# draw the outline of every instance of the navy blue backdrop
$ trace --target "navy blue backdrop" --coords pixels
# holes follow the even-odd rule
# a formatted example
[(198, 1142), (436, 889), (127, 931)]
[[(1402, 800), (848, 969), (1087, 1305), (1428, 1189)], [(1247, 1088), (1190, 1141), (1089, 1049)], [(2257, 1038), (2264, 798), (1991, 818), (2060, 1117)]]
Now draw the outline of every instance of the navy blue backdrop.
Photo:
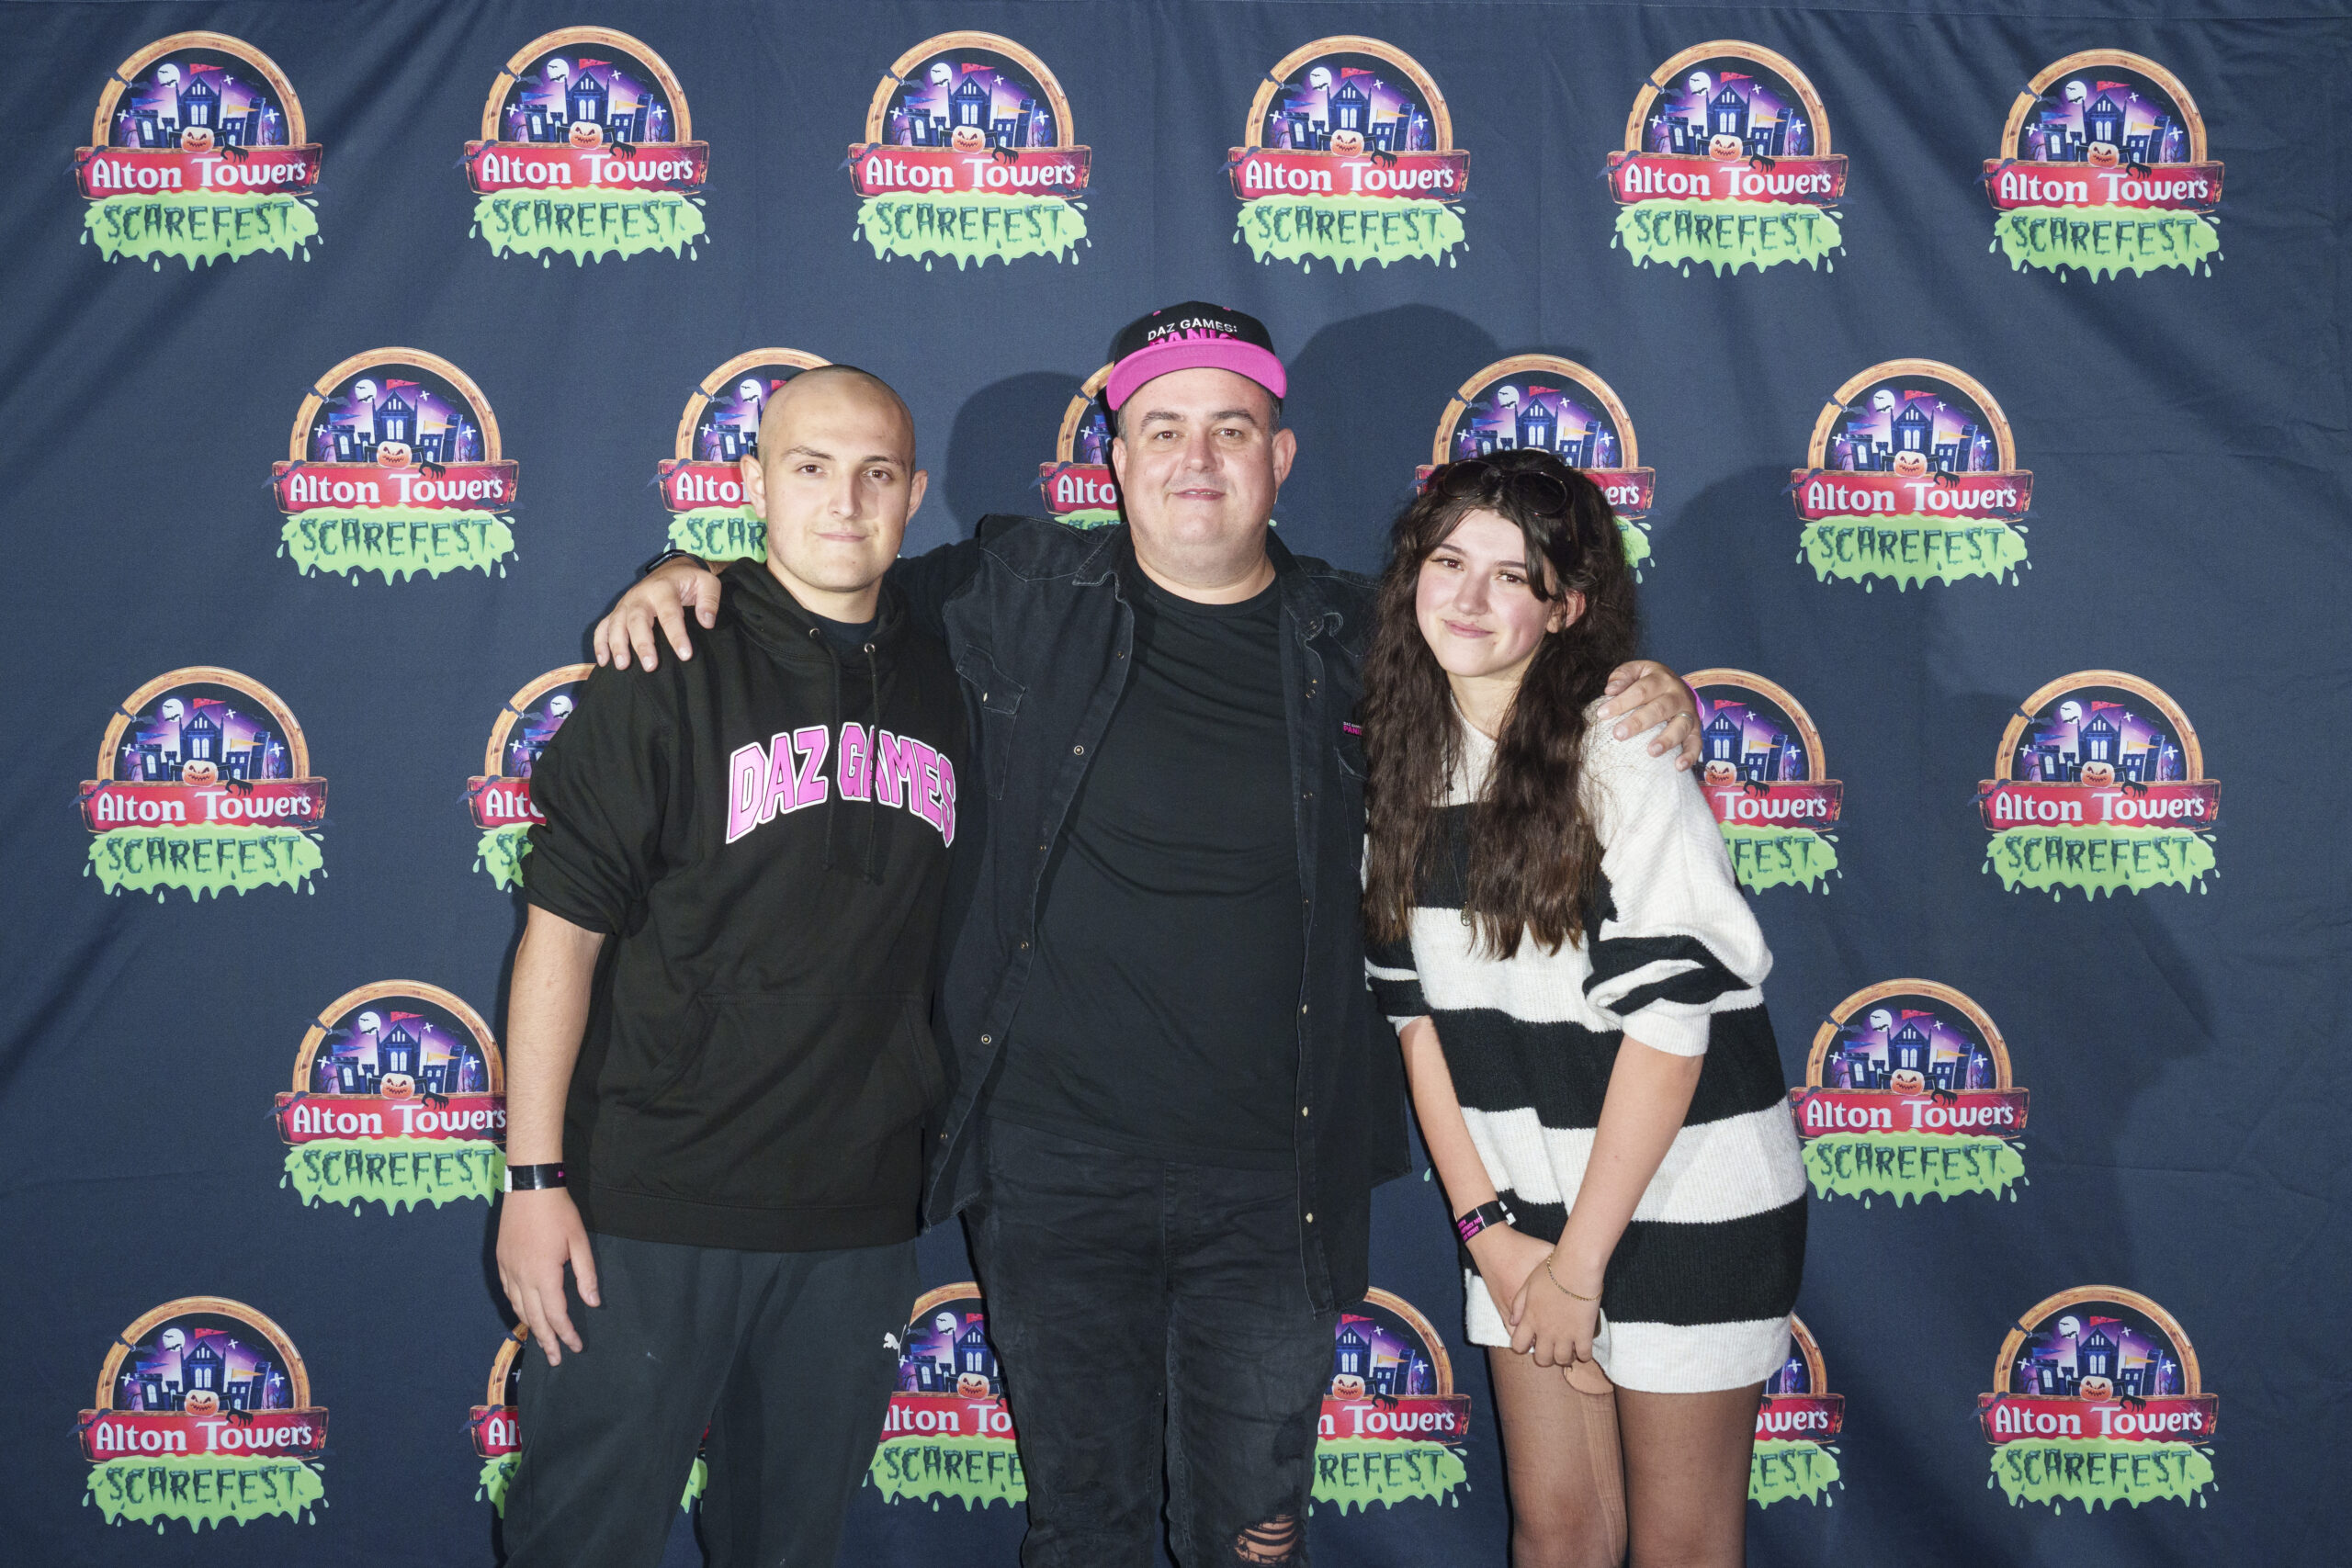
[[(1124, 320), (1157, 303), (1208, 297), (1260, 314), (1289, 363), (1300, 457), (1278, 513), (1290, 546), (1367, 571), (1457, 389), (1508, 355), (1559, 355), (1612, 388), (1657, 477), (1643, 588), (1650, 650), (1680, 669), (1754, 671), (1801, 702), (1843, 794), (1832, 876), (1754, 895), (1779, 963), (1767, 991), (1795, 1086), (1821, 1021), (1881, 981), (1932, 978), (1995, 1019), (2031, 1105), (2020, 1180), (1910, 1203), (1837, 1190), (1816, 1201), (1802, 1313), (1843, 1407), (1836, 1485), (1754, 1513), (1757, 1562), (2103, 1563), (2342, 1561), (2346, 1291), (2345, 855), (2317, 784), (2352, 774), (2339, 602), (2347, 583), (2346, 17), (2339, 6), (1841, 5), (876, 3), (865, 6), (390, 3), (0, 6), (8, 78), (0, 441), (16, 564), (0, 633), (9, 712), (0, 912), (0, 1313), (17, 1380), (0, 1427), (8, 1557), (27, 1562), (487, 1562), (496, 1532), (467, 1427), (507, 1321), (493, 1279), (489, 1204), (306, 1206), (270, 1116), (314, 1020), (353, 989), (397, 976), (441, 987), (498, 1024), (521, 901), (481, 869), (464, 793), (501, 706), (527, 681), (583, 656), (585, 629), (666, 533), (656, 468), (695, 388), (738, 354), (774, 345), (872, 367), (908, 397), (933, 482), (908, 549), (960, 537), (988, 511), (1034, 511), (1065, 409)], [(460, 162), (500, 69), (537, 37), (578, 24), (617, 29), (665, 60), (709, 158), (693, 245), (588, 261), (494, 253)], [(1091, 164), (1079, 245), (976, 265), (875, 254), (843, 162), (885, 71), (922, 40), (963, 29), (1004, 34), (1050, 64)], [(109, 1512), (76, 1417), (143, 1315), (192, 1296), (244, 1303), (284, 1331), (332, 1423), (321, 1506), (218, 1530)], [(406, 580), (300, 570), (269, 485), (304, 399), (351, 356), (394, 345), (462, 367), (521, 474), (503, 561)], [(210, 897), (107, 886), (75, 791), (142, 684), (209, 665), (282, 698), (331, 794), (320, 874)], [(304, 243), (205, 263), (107, 254), (74, 164), (113, 73), (152, 42), (193, 28), (229, 34), (276, 62), (322, 151)], [(1227, 169), (1260, 85), (1299, 46), (1340, 34), (1381, 40), (1435, 80), (1474, 173), (1451, 251), (1351, 268), (1254, 254)], [(1802, 67), (1847, 160), (1828, 265), (1635, 265), (1605, 171), (1645, 82), (1694, 44), (1745, 39)], [(1905, 359), (1958, 367), (1996, 400), (2033, 487), (2018, 570), (1902, 586), (1814, 570), (1788, 488), (1824, 406), (1863, 372)], [(2186, 85), (2227, 183), (2211, 259), (2109, 276), (2011, 264), (1981, 180), (2019, 91), (2078, 51), (2129, 51)], [(2199, 879), (2107, 892), (2006, 885), (1976, 796), (2013, 716), (2064, 676), (2120, 671), (2167, 697), (2227, 808)], [(2143, 1393), (2219, 1396), (2210, 1485), (2104, 1509), (2007, 1495), (1977, 1404), (2039, 1303), (2091, 1285), (2085, 1310), (2155, 1303), (2197, 1379)], [(1313, 1550), (1329, 1564), (1503, 1562), (1508, 1520), (1489, 1399), (1434, 1185), (1412, 1179), (1377, 1196), (1373, 1278), (1435, 1324), (1475, 1416), (1451, 1490), (1314, 1516)], [(1019, 1507), (860, 1495), (845, 1562), (1011, 1562)], [(970, 1278), (954, 1227), (923, 1243), (927, 1285)]]

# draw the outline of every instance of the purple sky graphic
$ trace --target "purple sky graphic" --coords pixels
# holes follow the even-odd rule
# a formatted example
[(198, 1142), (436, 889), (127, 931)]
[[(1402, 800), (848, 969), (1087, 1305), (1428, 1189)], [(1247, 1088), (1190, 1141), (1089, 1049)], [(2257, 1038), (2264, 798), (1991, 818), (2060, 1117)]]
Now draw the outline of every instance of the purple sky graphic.
[(2037, 101), (2019, 131), (2018, 157), (2041, 160), (2070, 141), (2093, 141), (2116, 127), (2106, 107), (2120, 112), (2120, 129), (2112, 144), (2125, 150), (2134, 138), (2148, 138), (2142, 162), (2149, 164), (2188, 162), (2188, 126), (2168, 94), (2135, 70), (2101, 64), (2073, 73), (2052, 83)]
[(1295, 145), (1287, 130), (1294, 119), (1327, 132), (1337, 123), (1331, 100), (1352, 88), (1368, 97), (1368, 126), (1402, 121), (1390, 144), (1393, 151), (1434, 151), (1436, 123), (1419, 89), (1392, 62), (1374, 56), (1344, 53), (1321, 56), (1296, 68), (1271, 97), (1261, 134), (1264, 146), (1277, 148)]
[(1998, 442), (1990, 421), (1967, 397), (1950, 388), (1909, 386), (1890, 379), (1866, 389), (1852, 400), (1844, 422), (1832, 435), (1826, 456), (1831, 468), (1851, 471), (1859, 466), (1859, 453), (1874, 447), (1900, 451), (1897, 422), (1913, 413), (1928, 420), (1928, 451), (1931, 458), (1935, 447), (1969, 442), (1971, 449), (1962, 455), (1967, 470), (1989, 471), (1998, 462)]
[(2135, 710), (2130, 704), (2145, 702), (2143, 698), (2086, 688), (2067, 693), (2046, 706), (2021, 734), (2013, 766), (2013, 777), (2029, 780), (2041, 775), (2037, 764), (2043, 747), (2054, 748), (2060, 758), (2085, 756), (2084, 731), (2103, 723), (2118, 730), (2119, 764), (2121, 756), (2141, 757), (2153, 746), (2157, 753), (2155, 769), (2141, 773), (2141, 782), (2178, 782), (2187, 779), (2184, 752), (2170, 725), (2158, 715)]
[(580, 682), (564, 682), (549, 689), (532, 701), (510, 728), (503, 750), (503, 769), (505, 777), (528, 778), (536, 760), (574, 709)]
[(2028, 1334), (2013, 1363), (2012, 1388), (2022, 1393), (2034, 1387), (2029, 1370), (2036, 1360), (2054, 1361), (2062, 1371), (2073, 1372), (2086, 1365), (2086, 1351), (2096, 1354), (2095, 1337), (2103, 1335), (2116, 1345), (2116, 1365), (2119, 1371), (2166, 1359), (2176, 1368), (2170, 1386), (2150, 1387), (2149, 1393), (2178, 1393), (2185, 1391), (2177, 1371), (2180, 1358), (2167, 1336), (2138, 1311), (2123, 1303), (2091, 1302), (2068, 1307), (2051, 1314)]
[(399, 996), (376, 998), (347, 1013), (322, 1038), (312, 1060), (313, 1092), (334, 1092), (334, 1063), (348, 1060), (366, 1069), (378, 1067), (379, 1042), (401, 1029), (419, 1039), (419, 1068), (438, 1063), (473, 1064), (469, 1077), (480, 1084), (475, 1092), (487, 1091), (488, 1082), (480, 1049), (468, 1031), (440, 1009), (424, 998)]
[[(1654, 152), (1673, 152), (1673, 136), (1668, 121), (1711, 126), (1710, 104), (1728, 89), (1746, 102), (1749, 127), (1769, 127), (1794, 115), (1801, 119), (1806, 116), (1801, 96), (1777, 74), (1758, 62), (1734, 57), (1709, 60), (1681, 70), (1659, 93), (1645, 119), (1645, 149)], [(1788, 152), (1798, 155), (1810, 148), (1789, 147)]]
[[(185, 1389), (195, 1385), (187, 1362), (191, 1357), (203, 1359), (207, 1351), (221, 1357), (222, 1387), (229, 1382), (248, 1382), (257, 1371), (266, 1381), (260, 1408), (292, 1408), (293, 1382), (265, 1336), (251, 1325), (215, 1313), (180, 1314), (153, 1328), (121, 1362), (113, 1394), (117, 1409), (143, 1409), (143, 1380), (152, 1377)], [(224, 1394), (220, 1404), (226, 1410), (230, 1402)]]
[(1823, 1070), (1826, 1087), (1854, 1087), (1834, 1079), (1842, 1079), (1843, 1058), (1857, 1052), (1883, 1069), (1892, 1065), (1890, 1037), (1914, 1024), (1929, 1036), (1932, 1064), (1980, 1056), (1982, 1081), (1955, 1082), (1955, 1089), (1987, 1089), (1995, 1087), (1993, 1057), (1973, 1023), (1923, 998), (1897, 996), (1885, 998), (1860, 1010), (1840, 1027)]
[(479, 416), (465, 399), (438, 376), (416, 367), (383, 363), (347, 378), (322, 403), (312, 420), (311, 460), (335, 461), (337, 430), (346, 430), (366, 440), (390, 438), (379, 434), (405, 417), (410, 425), (409, 443), (413, 447), (458, 423), (462, 425), (463, 446), (443, 461), (479, 462), (485, 457)]
[[(1751, 751), (1770, 754), (1776, 743), (1781, 747), (1781, 761), (1776, 776), (1761, 782), (1801, 782), (1809, 778), (1811, 759), (1804, 757), (1803, 734), (1788, 716), (1758, 694), (1724, 686), (1696, 693), (1707, 760), (1738, 762)], [(1719, 719), (1737, 728), (1738, 750), (1725, 756), (1730, 731), (1715, 728)]]
[(529, 110), (536, 107), (550, 115), (569, 118), (569, 96), (576, 84), (593, 82), (604, 87), (605, 118), (631, 113), (641, 105), (647, 109), (642, 141), (663, 141), (673, 140), (674, 110), (650, 69), (629, 58), (605, 44), (592, 43), (547, 55), (524, 73), (508, 93), (501, 121), (503, 140), (528, 140)]
[(254, 113), (252, 139), (245, 145), (272, 146), (287, 144), (288, 128), (284, 110), (263, 73), (248, 62), (219, 51), (202, 49), (174, 50), (144, 67), (119, 100), (108, 136), (115, 146), (141, 146), (137, 126), (144, 114), (166, 125), (184, 126), (192, 116), (183, 112), (182, 99), (198, 88), (219, 96), (213, 121), (217, 135), (232, 118)]
[(772, 394), (799, 372), (796, 367), (761, 366), (746, 370), (707, 400), (697, 420), (693, 455), (702, 461), (728, 461), (721, 428), (731, 430), (741, 444), (738, 453), (756, 453), (758, 425)]
[(179, 766), (209, 751), (220, 778), (232, 777), (230, 754), (248, 755), (257, 741), (261, 748), (258, 770), (244, 776), (265, 779), (291, 777), (291, 749), (264, 705), (247, 694), (207, 682), (175, 687), (151, 699), (124, 731), (115, 760), (117, 778), (147, 782), (177, 782)]
[(1583, 467), (1607, 468), (1622, 466), (1622, 437), (1613, 422), (1587, 389), (1559, 373), (1537, 373), (1503, 378), (1483, 389), (1456, 421), (1451, 452), (1456, 460), (1478, 456), (1481, 434), (1495, 437), (1497, 446), (1509, 439), (1515, 446), (1528, 444), (1519, 438), (1521, 423), (1532, 416), (1547, 416), (1553, 427), (1551, 450), (1577, 443), (1589, 431), (1593, 438), (1590, 458)]
[(885, 114), (885, 141), (908, 146), (917, 141), (910, 125), (919, 117), (952, 121), (951, 102), (956, 92), (972, 82), (989, 95), (983, 130), (990, 130), (998, 119), (1016, 118), (1025, 101), (1033, 107), (1028, 146), (1054, 146), (1058, 137), (1050, 97), (1029, 73), (1014, 62), (989, 51), (959, 51), (957, 55), (936, 57), (912, 69)]

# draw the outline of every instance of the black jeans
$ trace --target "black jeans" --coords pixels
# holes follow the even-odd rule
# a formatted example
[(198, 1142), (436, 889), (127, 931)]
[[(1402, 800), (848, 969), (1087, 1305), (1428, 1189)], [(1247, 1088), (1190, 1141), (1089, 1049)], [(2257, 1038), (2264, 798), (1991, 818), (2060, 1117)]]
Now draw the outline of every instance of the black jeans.
[(844, 1515), (873, 1455), (898, 1368), (886, 1337), (902, 1326), (919, 1288), (913, 1243), (808, 1253), (756, 1252), (653, 1243), (597, 1235), (591, 1236), (603, 1306), (586, 1308), (567, 1278), (568, 1312), (585, 1346), (551, 1368), (536, 1346), (525, 1347), (519, 1405), (522, 1450), (506, 1504), (503, 1536), (510, 1568), (647, 1568), (660, 1562), (705, 1430), (709, 1474), (700, 1529), (712, 1564), (833, 1567)]
[(1169, 1535), (1179, 1563), (1306, 1563), (1305, 1529), (1321, 1396), (1330, 1379), (1336, 1314), (1314, 1307), (1303, 1279), (1294, 1172), (1234, 1170), (1135, 1156), (994, 1120), (986, 1126), (986, 1186), (967, 1216), (991, 1336), (1001, 1359), (1028, 1491), (1029, 1530), (1021, 1555), (1025, 1568), (1148, 1568), (1154, 1561), (1165, 1471)]

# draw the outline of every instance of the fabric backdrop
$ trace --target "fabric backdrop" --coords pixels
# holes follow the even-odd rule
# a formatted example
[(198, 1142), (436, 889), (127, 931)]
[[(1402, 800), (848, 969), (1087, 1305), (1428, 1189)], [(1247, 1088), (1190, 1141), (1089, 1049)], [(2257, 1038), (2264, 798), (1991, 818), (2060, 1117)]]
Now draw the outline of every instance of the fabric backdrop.
[[(2345, 854), (2315, 783), (2352, 775), (2345, 706), (2347, 20), (2338, 6), (2148, 5), (1019, 4), (9, 4), (0, 457), (9, 499), (7, 875), (0, 880), (0, 1309), (17, 1373), (0, 1434), (12, 1562), (488, 1562), (514, 1435), (493, 1369), (508, 1323), (492, 1267), (504, 975), (523, 912), (512, 865), (529, 772), (595, 616), (671, 532), (718, 551), (749, 539), (722, 466), (773, 385), (817, 358), (870, 367), (907, 396), (933, 481), (908, 549), (961, 537), (984, 513), (1057, 506), (1102, 512), (1078, 396), (1120, 323), (1152, 305), (1204, 297), (1260, 314), (1289, 363), (1299, 459), (1278, 513), (1292, 547), (1374, 570), (1391, 516), (1435, 451), (1544, 444), (1606, 475), (1640, 562), (1649, 650), (1700, 680), (1717, 808), (1778, 962), (1768, 988), (1815, 1189), (1800, 1350), (1769, 1402), (1755, 1476), (1755, 1561), (2052, 1564), (2341, 1561), (2346, 1291)], [(1501, 1562), (1508, 1525), (1492, 1406), (1435, 1184), (1415, 1178), (1376, 1195), (1373, 1299), (1340, 1337), (1311, 1545), (1327, 1564)], [(1021, 1527), (1018, 1477), (958, 1229), (927, 1236), (891, 1438), (855, 1508), (845, 1562), (1011, 1562)]]

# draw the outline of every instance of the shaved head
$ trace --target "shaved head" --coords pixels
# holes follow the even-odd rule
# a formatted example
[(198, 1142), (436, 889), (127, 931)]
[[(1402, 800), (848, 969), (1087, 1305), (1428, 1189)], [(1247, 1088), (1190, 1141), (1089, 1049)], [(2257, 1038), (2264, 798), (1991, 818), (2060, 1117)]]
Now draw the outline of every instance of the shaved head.
[(850, 365), (830, 364), (801, 370), (771, 396), (762, 414), (759, 438), (762, 448), (789, 445), (790, 436), (782, 433), (796, 404), (805, 412), (812, 401), (830, 403), (839, 400), (888, 411), (903, 444), (890, 454), (912, 470), (916, 461), (916, 435), (910, 410), (895, 389), (875, 374)]

